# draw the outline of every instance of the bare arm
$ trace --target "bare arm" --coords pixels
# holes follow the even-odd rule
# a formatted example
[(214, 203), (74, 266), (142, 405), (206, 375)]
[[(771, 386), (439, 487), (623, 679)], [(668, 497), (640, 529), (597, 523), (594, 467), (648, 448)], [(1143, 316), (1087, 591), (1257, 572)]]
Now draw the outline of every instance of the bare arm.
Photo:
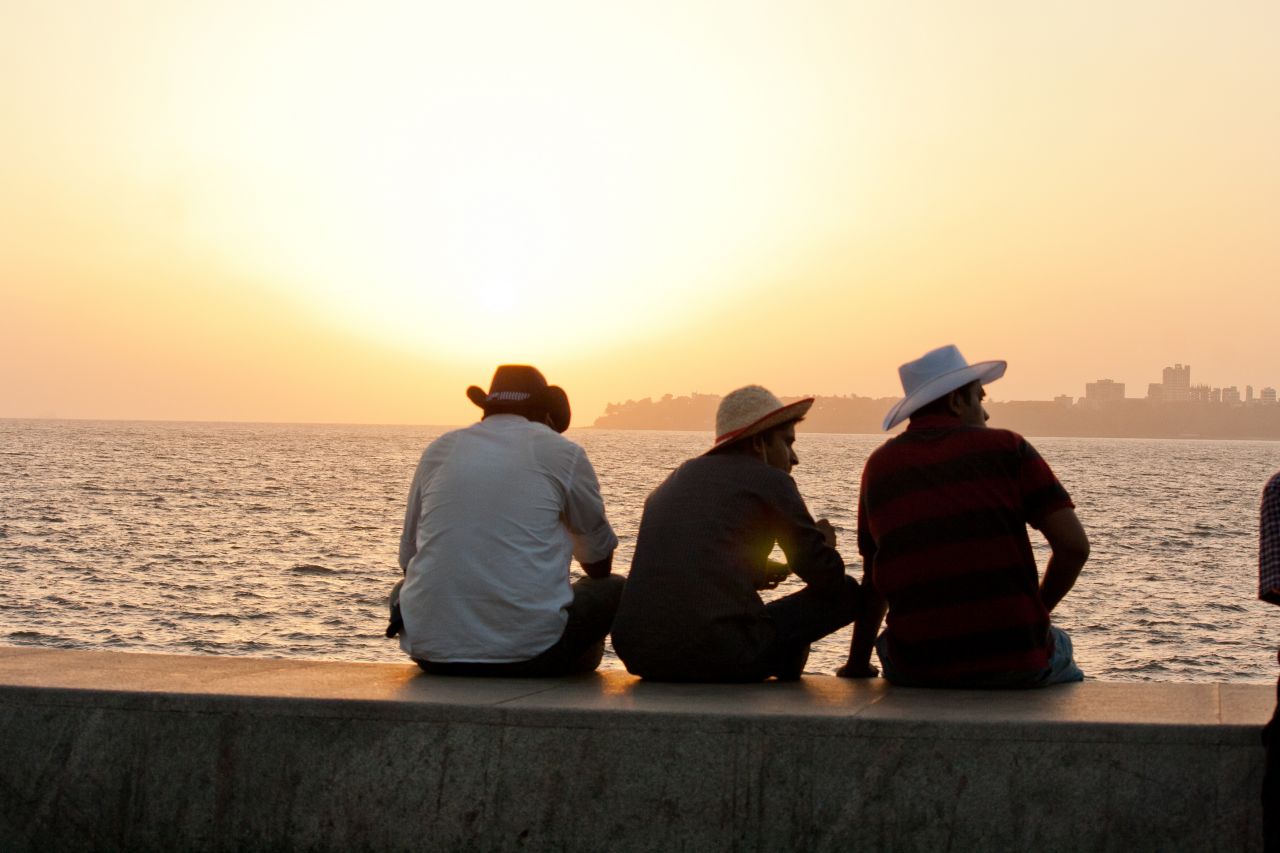
[(596, 474), (585, 454), (579, 447), (576, 451), (573, 471), (567, 488), (563, 517), (573, 544), (572, 552), (588, 576), (594, 578), (607, 577), (611, 572), (613, 555), (618, 543), (618, 539), (607, 519)]
[(864, 571), (861, 587), (862, 591), (862, 603), (854, 628), (848, 660), (837, 672), (838, 676), (848, 678), (871, 678), (879, 674), (878, 669), (870, 663), (871, 655), (883, 619), (887, 609), (884, 598), (875, 587), (871, 569), (869, 565)]
[(1046, 567), (1040, 587), (1040, 597), (1047, 610), (1051, 612), (1073, 587), (1090, 553), (1088, 538), (1073, 508), (1064, 508), (1051, 513), (1041, 522), (1040, 529), (1048, 542), (1052, 552)]
[(407, 572), (407, 566), (416, 554), (417, 550), (416, 536), (420, 509), (420, 498), (417, 471), (409, 491), (399, 550), (399, 564), (403, 573)]

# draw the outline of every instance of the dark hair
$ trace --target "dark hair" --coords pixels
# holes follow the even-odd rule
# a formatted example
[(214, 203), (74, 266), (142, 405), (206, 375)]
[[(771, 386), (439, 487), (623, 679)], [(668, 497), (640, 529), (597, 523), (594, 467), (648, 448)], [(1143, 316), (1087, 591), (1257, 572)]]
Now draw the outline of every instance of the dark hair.
[(957, 393), (969, 393), (969, 389), (976, 384), (980, 384), (980, 380), (974, 380), (935, 399), (915, 410), (910, 416), (912, 418), (951, 414), (950, 403), (951, 395)]

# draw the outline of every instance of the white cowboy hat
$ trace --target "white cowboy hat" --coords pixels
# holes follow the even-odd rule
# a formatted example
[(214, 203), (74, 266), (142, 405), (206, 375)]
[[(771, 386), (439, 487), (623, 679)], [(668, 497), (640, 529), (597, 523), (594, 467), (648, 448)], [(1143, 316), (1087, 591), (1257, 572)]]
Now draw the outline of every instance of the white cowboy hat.
[(784, 405), (779, 398), (761, 386), (749, 385), (732, 391), (721, 400), (716, 413), (716, 439), (709, 453), (736, 441), (758, 434), (776, 426), (801, 419), (813, 404), (814, 397), (805, 398)]
[(888, 430), (900, 423), (921, 407), (976, 380), (984, 385), (1003, 377), (1008, 363), (1003, 360), (983, 361), (970, 366), (955, 345), (947, 345), (930, 351), (920, 358), (900, 366), (899, 375), (906, 396), (891, 408), (885, 417), (882, 428)]

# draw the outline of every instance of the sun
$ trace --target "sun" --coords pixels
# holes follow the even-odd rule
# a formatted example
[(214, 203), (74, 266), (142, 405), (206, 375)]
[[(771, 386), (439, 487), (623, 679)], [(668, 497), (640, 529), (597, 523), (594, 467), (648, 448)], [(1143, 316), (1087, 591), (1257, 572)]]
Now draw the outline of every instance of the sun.
[[(316, 16), (306, 40), (291, 37), (289, 20), (263, 19), (232, 68), (206, 80), (194, 54), (186, 88), (209, 94), (201, 111), (186, 113), (183, 146), (190, 154), (199, 232), (224, 256), (297, 298), (305, 308), (372, 339), (437, 354), (489, 356), (496, 342), (540, 354), (576, 354), (669, 329), (676, 333), (714, 308), (725, 292), (740, 292), (786, 237), (776, 226), (788, 184), (768, 177), (773, 151), (749, 146), (753, 82), (734, 79), (738, 65), (708, 64), (658, 25), (628, 20), (613, 41), (587, 44), (535, 14), (495, 31), (486, 17), (458, 11), (458, 20), (440, 21), (438, 8), (421, 21), (390, 28), (376, 16)], [(333, 62), (346, 44), (378, 45), (355, 62)], [(424, 48), (421, 33), (472, 32), (473, 40), (437, 38)], [(525, 25), (541, 32), (540, 40), (517, 36)]]

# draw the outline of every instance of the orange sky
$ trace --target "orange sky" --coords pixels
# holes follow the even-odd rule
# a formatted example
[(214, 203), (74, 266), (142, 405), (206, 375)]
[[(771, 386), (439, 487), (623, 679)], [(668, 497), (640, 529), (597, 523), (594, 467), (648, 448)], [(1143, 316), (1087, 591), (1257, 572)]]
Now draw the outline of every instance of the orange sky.
[(779, 393), (895, 394), (897, 364), (948, 341), (974, 359), (1009, 358), (1010, 371), (991, 391), (996, 400), (1083, 394), (1084, 381), (1113, 377), (1139, 397), (1168, 363), (1191, 363), (1193, 383), (1280, 386), (1275, 340), (1280, 301), (1280, 4), (1272, 2), (978, 3), (598, 4), (28, 2), (8, 0), (0, 40), (0, 416), (465, 423), (477, 414), (462, 393), (503, 361), (532, 361), (571, 393), (579, 425), (591, 422), (609, 401), (765, 383)]

